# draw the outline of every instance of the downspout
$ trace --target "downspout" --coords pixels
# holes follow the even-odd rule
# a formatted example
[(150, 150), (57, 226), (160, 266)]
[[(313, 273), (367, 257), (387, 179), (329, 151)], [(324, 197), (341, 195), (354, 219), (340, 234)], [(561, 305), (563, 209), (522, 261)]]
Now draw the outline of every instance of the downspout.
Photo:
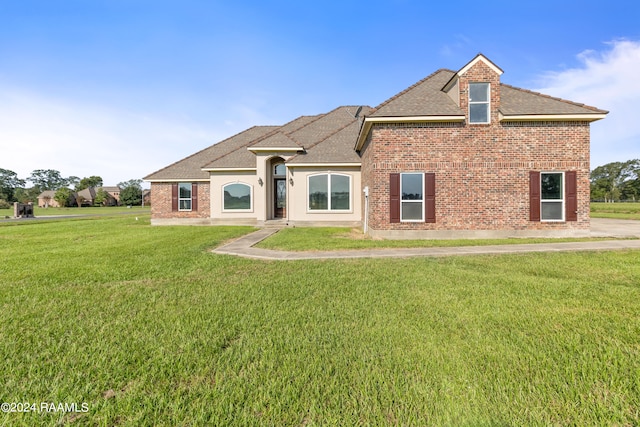
[(363, 190), (364, 195), (365, 199), (365, 208), (364, 219), (363, 234), (367, 235), (368, 227), (368, 205), (369, 187), (365, 186)]

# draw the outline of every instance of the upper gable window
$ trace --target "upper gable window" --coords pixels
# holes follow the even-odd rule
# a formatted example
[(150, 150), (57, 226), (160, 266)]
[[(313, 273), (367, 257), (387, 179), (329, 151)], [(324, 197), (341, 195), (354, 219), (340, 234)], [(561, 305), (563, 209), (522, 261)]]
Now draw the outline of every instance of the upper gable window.
[(490, 122), (490, 118), (489, 109), (490, 99), (489, 95), (490, 91), (490, 83), (469, 83), (469, 123), (485, 124)]

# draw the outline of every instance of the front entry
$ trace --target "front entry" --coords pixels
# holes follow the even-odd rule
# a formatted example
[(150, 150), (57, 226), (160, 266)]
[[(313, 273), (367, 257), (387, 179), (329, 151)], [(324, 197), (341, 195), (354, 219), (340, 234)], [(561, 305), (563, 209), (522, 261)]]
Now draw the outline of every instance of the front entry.
[(275, 187), (274, 196), (274, 218), (286, 218), (286, 179), (282, 178), (275, 178), (274, 181), (274, 189)]

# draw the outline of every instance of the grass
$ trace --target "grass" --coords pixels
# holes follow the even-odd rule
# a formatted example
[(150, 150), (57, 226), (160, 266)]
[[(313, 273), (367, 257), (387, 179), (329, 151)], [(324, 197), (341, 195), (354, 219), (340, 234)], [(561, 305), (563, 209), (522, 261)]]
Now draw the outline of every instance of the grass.
[(88, 413), (0, 413), (0, 425), (576, 425), (638, 425), (640, 421), (640, 253), (636, 251), (430, 258), (264, 262), (211, 254), (205, 250), (251, 230), (245, 227), (150, 227), (148, 217), (117, 217), (0, 224), (0, 308), (1, 402), (87, 402)]
[[(55, 208), (57, 207), (42, 208), (34, 205), (34, 217), (53, 216), (78, 215), (101, 215), (119, 213), (150, 213), (150, 207), (146, 207), (134, 206), (130, 208), (126, 206), (102, 207), (83, 207), (81, 208), (75, 207)], [(0, 217), (9, 216), (13, 216), (13, 208), (9, 209), (0, 209)]]
[(469, 246), (503, 245), (529, 243), (552, 243), (606, 240), (602, 238), (539, 238), (481, 239), (428, 240), (377, 240), (364, 236), (361, 230), (339, 227), (302, 227), (300, 228), (284, 228), (277, 233), (260, 242), (255, 246), (267, 249), (297, 251), (311, 251), (392, 248), (446, 247)]
[(595, 218), (608, 218), (617, 219), (640, 220), (640, 202), (632, 203), (601, 203), (591, 202), (591, 216)]

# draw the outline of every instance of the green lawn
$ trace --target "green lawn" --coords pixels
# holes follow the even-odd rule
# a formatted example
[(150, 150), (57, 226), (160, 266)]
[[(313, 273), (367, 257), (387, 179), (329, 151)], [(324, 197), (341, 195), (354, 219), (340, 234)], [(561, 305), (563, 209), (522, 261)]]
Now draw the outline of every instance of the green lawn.
[(604, 218), (623, 219), (640, 220), (640, 202), (632, 203), (613, 203), (591, 202), (591, 216), (595, 218)]
[[(54, 208), (55, 207), (43, 208), (34, 205), (34, 217), (53, 216), (78, 215), (101, 215), (126, 212), (131, 213), (136, 212), (149, 213), (151, 208), (147, 206), (143, 208), (139, 206), (134, 206), (130, 208), (126, 206), (108, 207), (84, 207), (80, 208), (76, 207)], [(9, 209), (0, 209), (0, 217), (13, 216), (13, 208)]]
[(87, 403), (88, 413), (0, 413), (0, 425), (349, 425), (639, 425), (640, 413), (640, 252), (567, 253), (472, 257), (264, 262), (211, 254), (205, 250), (251, 230), (247, 227), (150, 227), (147, 214), (136, 219), (130, 216), (0, 224), (0, 402)]
[(297, 251), (316, 251), (386, 248), (454, 247), (465, 246), (506, 245), (529, 243), (551, 243), (608, 240), (604, 238), (538, 238), (478, 239), (428, 240), (382, 240), (365, 237), (360, 229), (355, 229), (340, 227), (298, 227), (294, 228), (284, 228), (268, 238), (260, 242), (255, 246), (266, 249)]

